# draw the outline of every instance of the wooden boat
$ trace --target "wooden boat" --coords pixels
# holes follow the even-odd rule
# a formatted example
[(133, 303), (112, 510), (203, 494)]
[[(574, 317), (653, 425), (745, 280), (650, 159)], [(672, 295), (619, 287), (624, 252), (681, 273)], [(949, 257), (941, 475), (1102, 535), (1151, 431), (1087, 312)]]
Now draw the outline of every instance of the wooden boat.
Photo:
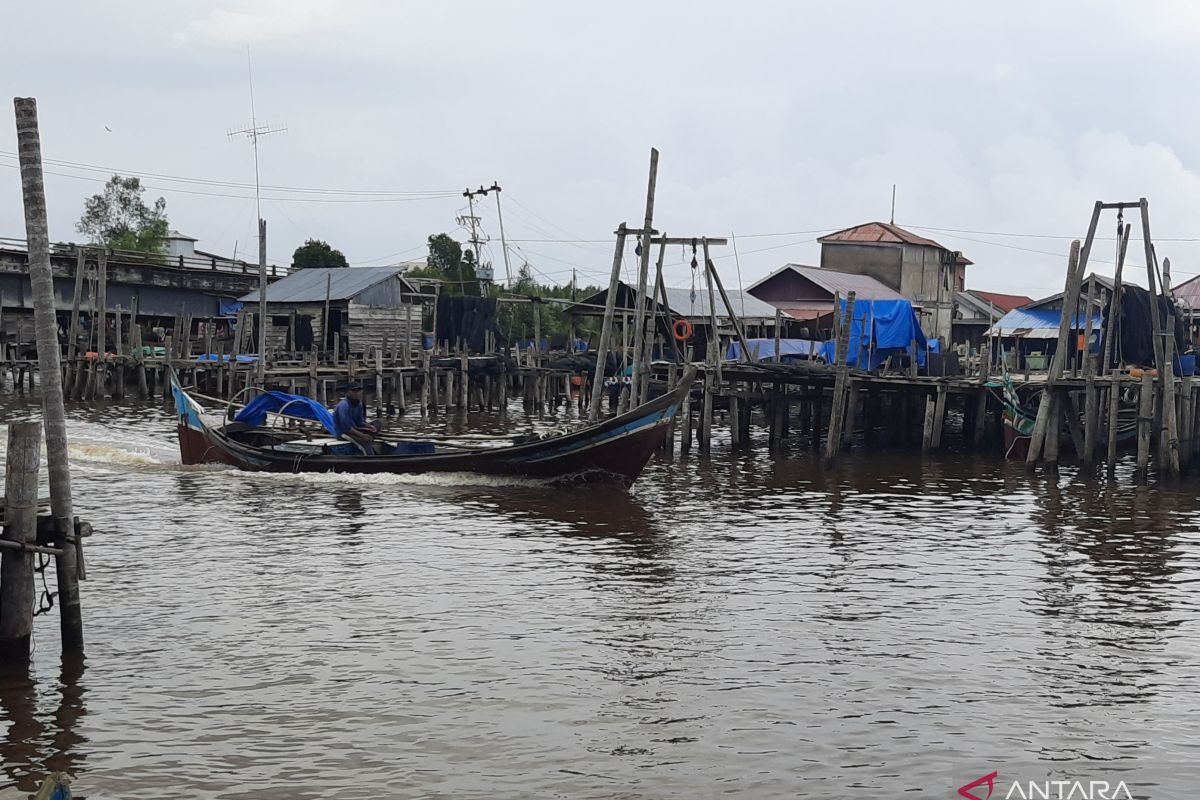
[[(1005, 452), (1006, 459), (1026, 460), (1036, 420), (1037, 412), (1026, 405), (1036, 397), (1040, 405), (1041, 389), (1024, 402), (1019, 397), (1006, 367), (999, 378), (988, 382), (987, 387), (1000, 390), (999, 398), (1003, 406), (1002, 414)], [(1123, 393), (1118, 399), (1117, 442), (1123, 444), (1133, 441), (1136, 436), (1136, 397), (1125, 397)]]
[[(675, 389), (634, 409), (596, 424), (557, 434), (508, 437), (483, 441), (481, 437), (426, 437), (379, 445), (379, 454), (368, 455), (358, 452), (354, 444), (336, 439), (313, 439), (306, 433), (257, 424), (253, 425), (221, 419), (207, 419), (202, 406), (180, 386), (175, 375), (170, 378), (176, 408), (181, 457), (184, 464), (224, 463), (244, 470), (297, 473), (322, 472), (411, 474), (433, 472), (464, 472), (502, 476), (520, 476), (561, 481), (633, 483), (667, 435), (668, 426), (692, 385), (696, 369), (688, 369)], [(288, 418), (286, 407), (278, 415)]]

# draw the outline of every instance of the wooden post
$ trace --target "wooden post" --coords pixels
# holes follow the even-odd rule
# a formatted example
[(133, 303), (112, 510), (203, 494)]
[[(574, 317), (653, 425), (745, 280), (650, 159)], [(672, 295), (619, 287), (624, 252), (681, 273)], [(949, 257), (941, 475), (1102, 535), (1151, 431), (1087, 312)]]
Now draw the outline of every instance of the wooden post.
[(711, 432), (716, 376), (715, 372), (716, 354), (719, 345), (715, 337), (710, 337), (707, 344), (708, 353), (703, 384), (703, 394), (698, 436), (699, 440), (699, 448), (702, 454), (710, 452), (711, 442)]
[(927, 394), (926, 399), (925, 414), (923, 427), (922, 440), (922, 448), (925, 452), (933, 448), (934, 421), (936, 404), (936, 399), (934, 394)]
[[(77, 367), (76, 363), (82, 293), (84, 283), (86, 250), (80, 247), (77, 259), (72, 309), (68, 333), (67, 364), (72, 377), (67, 383), (72, 386), (74, 382), (74, 374)], [(3, 342), (3, 331), (0, 327), (0, 342)], [(0, 359), (4, 354), (0, 352)]]
[[(707, 350), (715, 371), (714, 385), (718, 386), (722, 383), (720, 341), (716, 311), (713, 270), (706, 268), (705, 273), (706, 279), (711, 330), (709, 339), (713, 342), (713, 346)], [(702, 238), (703, 257), (706, 265), (710, 262), (707, 238)], [(706, 372), (706, 383), (708, 369)]]
[(1122, 274), (1129, 238), (1130, 227), (1124, 224), (1121, 230), (1117, 261), (1108, 317), (1105, 321), (1105, 331), (1103, 352), (1099, 372), (1102, 376), (1110, 368), (1112, 355), (1115, 351), (1113, 341), (1119, 334), (1122, 311)]
[[(708, 241), (706, 237), (703, 241), (706, 268), (711, 276), (712, 282), (718, 290), (727, 312), (736, 337), (739, 341), (743, 362), (749, 363), (758, 361), (757, 357), (751, 352), (739, 317), (734, 310), (715, 266), (708, 253)], [(710, 300), (712, 294), (710, 285)]]
[(460, 356), (459, 400), (459, 407), (465, 411), (469, 409), (469, 372), (468, 357), (464, 348)]
[(1157, 262), (1151, 238), (1148, 211), (1148, 201), (1144, 198), (1140, 198), (1139, 203), (1142, 225), (1144, 250), (1148, 280), (1148, 289), (1150, 298), (1155, 361), (1154, 366), (1162, 370), (1163, 364), (1163, 322), (1162, 315), (1158, 302), (1158, 294), (1156, 288), (1156, 270)]
[(598, 420), (601, 401), (604, 394), (604, 376), (608, 350), (610, 345), (616, 301), (620, 283), (620, 273), (627, 234), (626, 223), (621, 223), (618, 229), (614, 256), (601, 331), (596, 353), (597, 358), (592, 385), (592, 394), (589, 407), (588, 420), (593, 423)]
[(650, 153), (650, 170), (644, 220), (641, 235), (639, 268), (634, 311), (634, 357), (630, 388), (630, 396), (634, 405), (641, 396), (641, 384), (644, 379), (642, 372), (645, 368), (643, 357), (643, 349), (645, 338), (645, 319), (654, 204), (659, 152), (652, 147)]
[(775, 312), (774, 347), (774, 363), (778, 364), (782, 363), (781, 352), (781, 344), (782, 310), (777, 308)]
[[(668, 430), (664, 445), (664, 451), (669, 457), (673, 457), (678, 415), (672, 416), (668, 424)], [(678, 365), (673, 362), (668, 365), (667, 391), (671, 391), (675, 389), (678, 381)]]
[(1149, 460), (1150, 444), (1150, 434), (1153, 421), (1153, 398), (1154, 390), (1152, 373), (1148, 369), (1143, 372), (1141, 381), (1137, 422), (1137, 469), (1140, 477), (1144, 479)]
[[(680, 451), (682, 456), (690, 452), (692, 441), (692, 415), (691, 411), (692, 401), (692, 392), (690, 386), (683, 398), (680, 414), (680, 418), (682, 425), (680, 432)], [(692, 346), (688, 345), (686, 351), (686, 363), (690, 365), (693, 359), (693, 351)]]
[(842, 443), (842, 431), (845, 413), (846, 397), (846, 386), (849, 372), (848, 357), (848, 348), (856, 299), (856, 292), (852, 291), (847, 294), (845, 312), (835, 305), (834, 318), (840, 320), (839, 335), (836, 341), (835, 350), (836, 373), (832, 401), (830, 422), (825, 455), (827, 459), (832, 459), (838, 452)]
[(739, 388), (739, 384), (736, 383), (731, 386), (731, 391), (728, 398), (731, 447), (735, 449), (741, 448), (743, 445), (740, 421), (740, 408), (742, 400), (738, 395)]
[(974, 419), (973, 443), (977, 448), (984, 443), (986, 436), (986, 427), (989, 392), (986, 385), (990, 376), (991, 356), (991, 346), (985, 342), (981, 352), (980, 379), (980, 388), (977, 394)]
[(374, 388), (375, 396), (374, 401), (376, 418), (382, 416), (382, 407), (383, 385), (384, 380), (383, 373), (383, 352), (381, 347), (375, 347), (375, 375), (374, 379), (375, 383)]
[(1118, 418), (1121, 390), (1120, 373), (1114, 370), (1109, 376), (1108, 404), (1107, 451), (1106, 456), (1107, 470), (1111, 476), (1115, 470), (1117, 454)]
[(1082, 456), (1083, 467), (1092, 467), (1099, 434), (1099, 400), (1095, 376), (1089, 373), (1086, 377), (1084, 427), (1084, 452)]
[(61, 541), (62, 554), (56, 557), (63, 652), (81, 652), (83, 648), (82, 618), (77, 580), (83, 564), (77, 560), (77, 549), (73, 539), (74, 521), (62, 385), (52, 272), (50, 260), (46, 209), (36, 105), (34, 98), (15, 98), (19, 156), (27, 234), (29, 266), (35, 309), (39, 367), (42, 374), (42, 394), (51, 502), (56, 531)]
[[(655, 298), (661, 294), (665, 295), (665, 286), (663, 282), (663, 267), (667, 245), (665, 239), (660, 245), (656, 265), (656, 280), (654, 293), (647, 299), (648, 306), (645, 324), (647, 332), (644, 336), (643, 350), (641, 355), (643, 376), (639, 381), (640, 392), (636, 399), (637, 404), (645, 403), (649, 397), (650, 364), (653, 360), (653, 342), (657, 335), (652, 337), (649, 332), (655, 330), (655, 320), (657, 316), (653, 311), (656, 305)], [(678, 353), (678, 347), (672, 334), (667, 332), (677, 359)], [(668, 315), (668, 323), (665, 327), (670, 328)], [(660, 353), (662, 351), (660, 339)], [(667, 313), (664, 305), (664, 314)]]
[[(25, 546), (36, 542), (38, 470), (40, 453), (41, 424), (34, 421), (9, 423), (6, 462), (3, 540)], [(0, 556), (0, 665), (26, 665), (29, 661), (35, 602), (34, 558), (32, 552), (5, 548)]]
[(1075, 240), (1071, 246), (1063, 300), (1063, 308), (1056, 348), (1047, 377), (1046, 390), (1043, 394), (1031, 439), (1026, 464), (1033, 466), (1041, 455), (1046, 436), (1050, 408), (1046, 401), (1052, 397), (1055, 384), (1062, 376), (1069, 350), (1068, 341), (1072, 321), (1070, 311), (1076, 304), (1087, 260), (1095, 234), (1102, 203), (1096, 201), (1085, 244), (1081, 247), (1079, 240)]
[(1047, 426), (1044, 437), (1044, 461), (1046, 466), (1052, 468), (1057, 466), (1060, 446), (1062, 415), (1062, 403), (1063, 399), (1058, 391), (1047, 388), (1046, 392), (1041, 401), (1048, 403)]
[(850, 378), (847, 382), (844, 423), (842, 425), (841, 446), (849, 448), (852, 442), (854, 432), (858, 401), (858, 389), (857, 380)]
[(931, 446), (934, 450), (941, 447), (943, 426), (945, 416), (947, 397), (947, 387), (945, 383), (939, 382), (937, 389), (937, 396), (935, 404)]
[(97, 395), (104, 397), (107, 372), (107, 299), (106, 295), (107, 281), (107, 268), (106, 259), (102, 259), (99, 264), (97, 275), (97, 298), (98, 308), (93, 314), (93, 324), (96, 335), (95, 351), (97, 355), (93, 361), (93, 369), (86, 399), (94, 399)]

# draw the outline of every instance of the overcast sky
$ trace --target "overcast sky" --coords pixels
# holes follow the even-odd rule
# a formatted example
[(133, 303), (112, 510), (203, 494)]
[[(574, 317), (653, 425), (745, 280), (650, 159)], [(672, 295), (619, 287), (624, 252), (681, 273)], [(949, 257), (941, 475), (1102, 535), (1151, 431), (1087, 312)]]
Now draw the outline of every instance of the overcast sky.
[[(730, 284), (745, 284), (788, 262), (817, 263), (819, 234), (888, 216), (892, 183), (897, 184), (896, 222), (969, 256), (968, 287), (1042, 295), (1061, 290), (1069, 239), (1084, 235), (1093, 201), (1149, 199), (1159, 256), (1171, 256), (1177, 283), (1200, 272), (1200, 242), (1200, 223), (1200, 109), (1194, 89), (1200, 77), (1200, 4), (1188, 2), (735, 2), (352, 2), (348, 0), (246, 0), (45, 2), (7, 6), (4, 94), (38, 97), (45, 158), (126, 172), (152, 173), (147, 198), (165, 196), (172, 226), (200, 239), (199, 248), (222, 254), (256, 253), (251, 146), (225, 134), (250, 122), (246, 45), (251, 45), (258, 122), (288, 128), (259, 144), (263, 186), (390, 193), (367, 195), (263, 190), (270, 257), (283, 263), (306, 237), (326, 239), (358, 266), (422, 258), (427, 234), (445, 231), (466, 239), (454, 218), (466, 211), (462, 189), (499, 181), (514, 270), (523, 259), (548, 280), (599, 283), (610, 268), (615, 224), (642, 221), (649, 147), (661, 150), (655, 227), (672, 235), (737, 236), (738, 260), (724, 247), (718, 265)], [(99, 190), (105, 171), (47, 163), (47, 179), (52, 239), (73, 240), (84, 197)], [(24, 237), (11, 110), (0, 135), (0, 236)], [(479, 210), (499, 277), (504, 272), (493, 196)], [(690, 257), (677, 249), (669, 254), (668, 284), (688, 285)], [(1112, 241), (1098, 242), (1095, 258), (1112, 261)], [(1112, 238), (1116, 219), (1105, 217), (1100, 234)]]

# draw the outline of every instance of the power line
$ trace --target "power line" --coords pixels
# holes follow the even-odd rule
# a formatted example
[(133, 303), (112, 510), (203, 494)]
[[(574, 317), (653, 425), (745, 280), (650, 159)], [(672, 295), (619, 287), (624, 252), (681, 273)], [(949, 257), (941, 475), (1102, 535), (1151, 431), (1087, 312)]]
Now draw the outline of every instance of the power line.
[[(279, 202), (343, 203), (387, 203), (445, 199), (448, 195), (432, 195), (426, 196), (359, 198), (323, 197), (289, 197), (263, 196), (262, 200), (270, 200)], [(162, 192), (243, 200), (255, 200), (254, 194), (234, 194), (186, 189), (142, 183), (143, 188)], [(107, 183), (107, 179), (60, 172), (44, 169), (45, 174), (98, 183)], [(18, 165), (14, 164), (0, 163), (0, 167), (19, 169)]]
[[(224, 188), (253, 189), (255, 184), (233, 181), (180, 176), (167, 174), (117, 168), (49, 158), (43, 158), (44, 163), (82, 171), (129, 175), (179, 183), (200, 185)], [(330, 188), (302, 187), (275, 185), (261, 185), (262, 190), (285, 192), (334, 195), (371, 196), (402, 196), (409, 195), (432, 196), (458, 196), (462, 193), (457, 190), (428, 190), (424, 191), (408, 190), (357, 190)], [(0, 151), (0, 157), (17, 159), (19, 154), (9, 151)]]

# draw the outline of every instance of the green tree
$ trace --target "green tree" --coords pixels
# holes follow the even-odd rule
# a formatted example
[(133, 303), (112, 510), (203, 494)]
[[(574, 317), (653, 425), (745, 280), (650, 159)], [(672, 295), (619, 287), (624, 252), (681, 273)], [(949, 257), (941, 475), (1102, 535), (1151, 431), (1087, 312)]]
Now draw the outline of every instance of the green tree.
[(326, 241), (308, 239), (294, 251), (292, 265), (292, 269), (299, 269), (315, 267), (334, 267), (341, 268), (350, 267), (342, 251), (332, 248)]
[(412, 270), (408, 273), (410, 277), (435, 279), (443, 281), (445, 290), (448, 294), (479, 296), (481, 291), (475, 268), (475, 254), (469, 249), (464, 250), (461, 244), (445, 233), (428, 236), (428, 247), (427, 266), (423, 269)]
[(91, 238), (92, 242), (116, 249), (150, 252), (163, 252), (170, 226), (165, 211), (166, 201), (161, 196), (155, 201), (153, 207), (147, 206), (142, 197), (144, 190), (138, 178), (113, 175), (101, 192), (86, 200), (83, 214), (75, 228)]

